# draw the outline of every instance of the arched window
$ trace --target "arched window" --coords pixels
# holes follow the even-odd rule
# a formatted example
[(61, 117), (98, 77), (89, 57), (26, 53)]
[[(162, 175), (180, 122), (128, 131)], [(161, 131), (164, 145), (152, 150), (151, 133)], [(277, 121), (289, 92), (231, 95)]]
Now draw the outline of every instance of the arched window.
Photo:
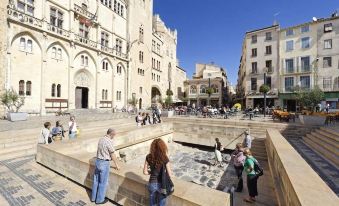
[(61, 97), (61, 86), (59, 83), (57, 86), (57, 97)]
[(31, 81), (27, 81), (26, 84), (26, 94), (27, 96), (31, 96), (31, 88), (32, 84)]
[(108, 90), (105, 90), (105, 100), (109, 99), (108, 98)]
[(142, 42), (144, 41), (144, 30), (142, 26), (139, 28), (139, 41)]
[(118, 8), (116, 9), (118, 9), (117, 13), (120, 15), (120, 3), (118, 3)]
[(169, 63), (168, 68), (168, 79), (170, 83), (172, 79), (172, 70), (171, 63)]
[(51, 91), (51, 96), (54, 97), (55, 97), (55, 93), (56, 85), (54, 84), (52, 84)]
[(205, 94), (206, 92), (206, 85), (201, 85), (200, 88), (200, 92), (201, 94)]
[(117, 73), (120, 74), (122, 73), (122, 69), (121, 66), (118, 65), (117, 68)]
[(61, 48), (58, 48), (57, 55), (57, 59), (62, 60), (62, 52)]
[(88, 66), (88, 56), (85, 56), (85, 63), (84, 61), (85, 64), (83, 65)]
[(56, 58), (56, 47), (54, 47), (52, 48), (52, 52), (51, 56), (52, 58)]
[(125, 6), (121, 5), (121, 15), (123, 18), (124, 14), (124, 7)]
[(193, 84), (190, 88), (190, 93), (192, 94), (196, 94), (197, 92), (197, 87), (194, 85)]
[(24, 95), (24, 91), (25, 81), (24, 80), (20, 80), (19, 83), (19, 95)]
[(219, 89), (217, 85), (213, 84), (212, 86), (211, 84), (211, 88), (213, 88), (213, 93), (219, 93)]
[(25, 38), (21, 37), (20, 39), (20, 43), (19, 47), (20, 45), (20, 50), (23, 51), (25, 51), (26, 47), (26, 42)]
[(32, 52), (33, 49), (32, 40), (27, 40), (27, 45), (26, 52)]
[(102, 100), (106, 99), (105, 98), (105, 91), (106, 90), (102, 89)]

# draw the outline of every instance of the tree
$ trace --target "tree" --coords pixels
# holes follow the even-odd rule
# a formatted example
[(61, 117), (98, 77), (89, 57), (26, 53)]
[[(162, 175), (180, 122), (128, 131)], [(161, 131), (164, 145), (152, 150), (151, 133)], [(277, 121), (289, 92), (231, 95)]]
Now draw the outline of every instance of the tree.
[(138, 101), (134, 95), (132, 98), (128, 100), (129, 101), (127, 102), (135, 107), (137, 105)]
[(173, 91), (169, 89), (166, 91), (166, 95), (169, 96), (173, 96)]
[(173, 102), (172, 96), (167, 96), (165, 100), (165, 104), (167, 107), (170, 106)]
[(316, 86), (314, 89), (308, 90), (299, 89), (299, 91), (297, 91), (296, 98), (302, 105), (308, 108), (311, 108), (312, 111), (314, 111), (318, 103), (319, 104), (323, 99), (324, 101), (325, 96), (324, 92), (318, 87)]
[(1, 103), (6, 107), (9, 112), (18, 112), (20, 108), (24, 105), (25, 101), (25, 98), (20, 96), (19, 95), (18, 93), (11, 89), (7, 90), (6, 90), (4, 94), (2, 94), (0, 100), (1, 98)]
[(210, 95), (213, 93), (214, 93), (214, 88), (210, 87), (206, 89), (206, 93)]
[(260, 92), (266, 94), (270, 91), (270, 87), (268, 85), (264, 84), (260, 86), (259, 91)]

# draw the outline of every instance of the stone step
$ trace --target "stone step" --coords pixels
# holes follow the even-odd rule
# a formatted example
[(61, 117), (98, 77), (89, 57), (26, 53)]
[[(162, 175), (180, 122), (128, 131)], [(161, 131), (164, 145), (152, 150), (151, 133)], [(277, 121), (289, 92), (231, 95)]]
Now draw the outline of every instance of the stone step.
[(336, 155), (330, 152), (329, 152), (327, 148), (325, 148), (317, 143), (313, 141), (309, 138), (303, 138), (304, 141), (306, 145), (307, 145), (320, 155), (322, 156), (330, 162), (331, 162), (337, 167), (339, 167), (339, 157)]
[(0, 150), (0, 156), (5, 155), (3, 154), (11, 153), (13, 154), (17, 152), (18, 151), (23, 151), (29, 149), (36, 148), (37, 144), (27, 144), (23, 145), (13, 147), (5, 148), (4, 148)]
[(318, 138), (318, 137), (311, 134), (308, 134), (306, 138), (304, 139), (310, 139), (315, 143), (316, 143), (320, 146), (326, 149), (327, 149), (328, 153), (332, 153), (338, 156), (339, 158), (339, 151), (338, 147), (334, 146), (335, 145), (330, 144), (322, 139), (323, 138)]
[(337, 131), (333, 128), (331, 128), (321, 127), (320, 130), (324, 131), (333, 135), (337, 136), (339, 139), (339, 131)]
[(35, 155), (36, 153), (36, 147), (33, 147), (33, 148), (22, 150), (14, 152), (9, 152), (1, 154), (0, 155), (0, 160), (14, 159), (15, 158), (27, 156), (31, 155)]
[(325, 137), (330, 139), (338, 143), (339, 143), (339, 134), (335, 135), (324, 130), (317, 130), (313, 133), (317, 133), (321, 135), (321, 136), (325, 136)]
[(12, 142), (1, 144), (0, 143), (0, 148), (3, 149), (14, 147), (26, 145), (35, 144), (37, 143), (37, 139), (36, 138), (32, 139), (34, 138), (30, 139), (26, 139), (22, 141)]
[[(311, 135), (321, 140), (326, 142), (331, 145), (332, 145), (338, 149), (339, 151), (339, 141), (333, 140), (335, 139), (329, 138), (329, 137), (319, 133), (313, 132), (312, 131)], [(311, 134), (308, 134), (305, 136), (309, 135)]]

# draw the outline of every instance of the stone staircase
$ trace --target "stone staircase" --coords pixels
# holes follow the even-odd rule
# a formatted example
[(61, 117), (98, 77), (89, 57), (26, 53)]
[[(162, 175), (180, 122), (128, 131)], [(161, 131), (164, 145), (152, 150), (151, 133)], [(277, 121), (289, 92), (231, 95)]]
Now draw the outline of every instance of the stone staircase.
[[(25, 129), (13, 131), (6, 131), (0, 132), (0, 160), (10, 159), (25, 156), (32, 155), (36, 154), (37, 140), (39, 134), (42, 129), (38, 127), (31, 129)], [(79, 124), (80, 128), (80, 137), (85, 136), (91, 135), (99, 137), (105, 134), (106, 129), (110, 127), (117, 129), (117, 133), (127, 131), (135, 127), (135, 123), (132, 117), (128, 119), (119, 119), (102, 121), (98, 121), (83, 123)], [(66, 135), (66, 141), (68, 138), (66, 133)]]
[(265, 141), (267, 139), (263, 138), (256, 138), (252, 140), (252, 146), (251, 151), (254, 157), (259, 160), (266, 161), (268, 160), (267, 155)]
[(338, 169), (339, 167), (339, 131), (338, 131), (333, 128), (327, 128), (323, 127), (310, 133), (303, 137), (305, 144), (329, 161), (333, 163)]

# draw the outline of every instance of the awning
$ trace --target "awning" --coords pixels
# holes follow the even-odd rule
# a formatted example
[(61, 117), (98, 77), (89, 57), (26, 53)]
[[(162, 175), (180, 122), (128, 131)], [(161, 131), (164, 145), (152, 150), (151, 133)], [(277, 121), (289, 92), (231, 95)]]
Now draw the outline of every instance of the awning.
[(333, 98), (337, 98), (338, 100), (339, 96), (339, 91), (337, 92), (325, 92), (325, 98), (328, 99)]
[(294, 93), (279, 93), (279, 98), (282, 99), (296, 99), (296, 94)]

